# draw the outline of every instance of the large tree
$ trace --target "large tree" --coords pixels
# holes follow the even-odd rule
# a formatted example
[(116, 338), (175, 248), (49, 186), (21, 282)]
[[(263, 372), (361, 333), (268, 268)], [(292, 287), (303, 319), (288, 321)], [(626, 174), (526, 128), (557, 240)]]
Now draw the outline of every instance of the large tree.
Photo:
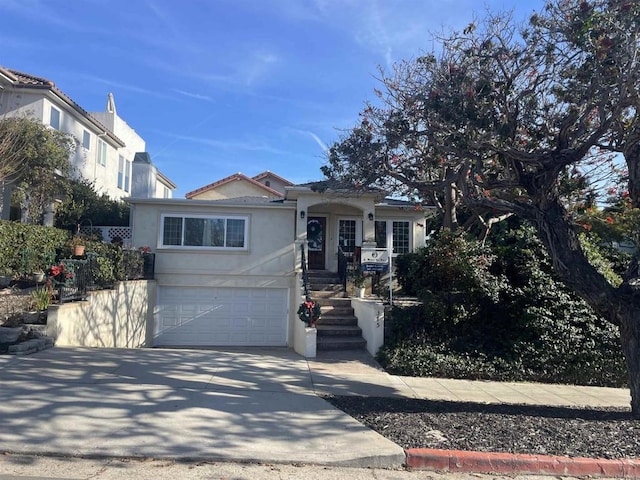
[(588, 262), (578, 240), (579, 227), (567, 207), (566, 179), (579, 177), (589, 165), (598, 164), (603, 153), (618, 153), (628, 167), (628, 194), (633, 208), (640, 206), (640, 2), (629, 0), (552, 0), (522, 28), (516, 26), (508, 15), (497, 15), (440, 39), (438, 52), (398, 64), (390, 74), (383, 74), (379, 106), (368, 105), (362, 113), (363, 119), (353, 131), (330, 149), (328, 164), (322, 169), (327, 176), (388, 187), (402, 185), (404, 192), (442, 203), (452, 225), (451, 207), (462, 203), (487, 224), (503, 215), (516, 214), (531, 221), (550, 254), (559, 277), (590, 304), (596, 312), (620, 328), (621, 342), (628, 366), (633, 416), (640, 418), (640, 269), (636, 258), (621, 286), (614, 287)]
[(69, 159), (74, 150), (74, 142), (68, 134), (49, 128), (37, 120), (25, 117), (0, 119), (0, 183), (15, 185), (14, 196), (24, 210), (26, 219), (33, 223), (39, 223), (46, 210), (56, 197), (64, 193), (71, 173), (71, 165)]

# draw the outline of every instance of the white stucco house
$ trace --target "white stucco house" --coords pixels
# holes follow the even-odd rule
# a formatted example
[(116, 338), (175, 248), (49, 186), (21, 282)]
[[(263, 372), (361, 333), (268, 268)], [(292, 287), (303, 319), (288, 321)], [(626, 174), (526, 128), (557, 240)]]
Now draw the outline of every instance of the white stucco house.
[[(148, 159), (143, 169), (134, 168), (135, 155), (146, 150), (145, 142), (117, 113), (113, 96), (109, 93), (104, 112), (88, 112), (58, 88), (53, 81), (11, 69), (0, 67), (0, 118), (22, 116), (34, 118), (51, 128), (70, 134), (75, 141), (76, 149), (70, 159), (76, 178), (83, 178), (92, 182), (99, 193), (103, 193), (116, 200), (131, 196), (137, 174), (148, 178), (143, 182), (137, 182), (146, 186), (146, 191), (139, 190), (135, 192), (136, 196), (170, 198), (176, 185), (153, 166)], [(0, 185), (2, 191), (2, 218), (8, 218), (11, 185)]]
[[(288, 346), (307, 356), (315, 355), (308, 347), (309, 331), (298, 318), (297, 310), (303, 298), (302, 277), (302, 251), (310, 269), (316, 272), (338, 272), (338, 250), (352, 257), (364, 246), (387, 249), (395, 256), (424, 245), (425, 212), (409, 202), (387, 199), (382, 191), (358, 190), (326, 181), (300, 185), (285, 185), (281, 196), (237, 196), (213, 199), (172, 199), (130, 198), (133, 245), (149, 246), (155, 254), (156, 303), (154, 313), (153, 346)], [(232, 176), (222, 180), (224, 185), (247, 183), (248, 191), (253, 192), (256, 185), (242, 177)]]

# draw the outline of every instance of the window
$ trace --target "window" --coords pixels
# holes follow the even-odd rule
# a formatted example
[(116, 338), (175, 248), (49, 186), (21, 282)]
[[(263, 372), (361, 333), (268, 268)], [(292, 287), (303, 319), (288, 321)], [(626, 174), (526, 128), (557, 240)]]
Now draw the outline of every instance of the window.
[(90, 149), (91, 135), (87, 130), (84, 130), (83, 135), (82, 145), (85, 149), (89, 150)]
[(375, 239), (377, 248), (387, 248), (387, 221), (379, 221), (375, 220)]
[(356, 220), (339, 220), (339, 245), (344, 253), (348, 256), (352, 255), (354, 253), (356, 244)]
[(57, 108), (51, 107), (50, 116), (50, 121), (49, 123), (51, 127), (57, 130), (61, 129), (60, 128), (60, 112)]
[(125, 161), (124, 157), (120, 155), (119, 157), (118, 164), (118, 166), (117, 187), (124, 190), (124, 175)]
[(107, 152), (107, 145), (104, 141), (99, 139), (98, 142), (97, 161), (99, 165), (106, 166)]
[(409, 252), (411, 243), (410, 241), (411, 237), (410, 233), (411, 229), (409, 221), (390, 221), (382, 220), (375, 222), (375, 239), (377, 248), (388, 248), (389, 244), (391, 244), (393, 249), (393, 254), (400, 254)]
[(394, 221), (392, 225), (393, 225), (392, 237), (393, 253), (397, 254), (401, 254), (406, 253), (410, 251), (410, 236), (409, 234), (410, 230), (409, 221)]
[(195, 215), (189, 216), (163, 215), (162, 226), (162, 246), (201, 247), (215, 249), (246, 249), (248, 219), (244, 217), (221, 216), (217, 217), (201, 216)]
[(130, 162), (125, 159), (124, 164), (125, 162), (124, 190), (127, 192), (131, 191), (130, 190), (130, 186), (131, 168), (131, 162)]

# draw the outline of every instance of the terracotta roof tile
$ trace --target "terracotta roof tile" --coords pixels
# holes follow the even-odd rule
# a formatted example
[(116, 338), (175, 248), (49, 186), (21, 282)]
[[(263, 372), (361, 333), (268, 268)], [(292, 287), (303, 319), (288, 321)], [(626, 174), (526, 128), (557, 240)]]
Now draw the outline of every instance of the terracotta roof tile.
[(244, 180), (266, 191), (271, 194), (279, 197), (283, 197), (283, 194), (275, 190), (270, 188), (255, 180), (243, 174), (238, 172), (222, 179), (197, 189), (187, 193), (185, 196), (188, 199), (192, 198), (197, 195), (213, 189), (224, 184), (231, 182), (235, 180)]

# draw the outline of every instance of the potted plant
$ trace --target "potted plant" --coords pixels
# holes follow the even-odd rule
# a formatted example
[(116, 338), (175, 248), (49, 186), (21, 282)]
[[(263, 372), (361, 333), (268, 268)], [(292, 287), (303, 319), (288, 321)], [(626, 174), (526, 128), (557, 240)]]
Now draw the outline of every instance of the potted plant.
[(84, 256), (85, 252), (85, 246), (86, 240), (80, 235), (74, 235), (71, 239), (70, 243), (73, 251), (73, 256), (80, 257)]
[(0, 288), (5, 288), (9, 286), (13, 278), (12, 272), (7, 268), (3, 268), (5, 269), (0, 269)]
[(363, 298), (365, 294), (365, 288), (366, 276), (363, 271), (359, 268), (353, 271), (351, 278), (355, 291), (355, 295), (359, 298)]
[(31, 291), (29, 295), (31, 304), (32, 311), (24, 313), (23, 323), (42, 323), (46, 318), (46, 312), (50, 305), (52, 300), (52, 293), (49, 285), (45, 285)]
[(32, 278), (35, 283), (42, 283), (44, 280), (45, 275), (44, 271), (40, 268), (36, 268), (32, 273)]

